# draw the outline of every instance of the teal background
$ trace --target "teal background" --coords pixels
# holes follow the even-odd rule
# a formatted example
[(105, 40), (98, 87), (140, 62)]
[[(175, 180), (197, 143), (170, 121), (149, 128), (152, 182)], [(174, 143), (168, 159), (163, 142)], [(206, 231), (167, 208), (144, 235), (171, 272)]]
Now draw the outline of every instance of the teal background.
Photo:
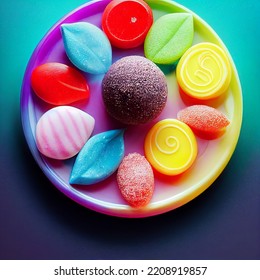
[(0, 59), (0, 129), (1, 133), (0, 170), (0, 259), (260, 259), (260, 134), (259, 119), (260, 91), (259, 80), (260, 50), (260, 24), (259, 19), (260, 1), (217, 0), (213, 1), (191, 0), (181, 0), (177, 2), (195, 12), (209, 24), (219, 35), (231, 53), (239, 74), (243, 91), (244, 112), (242, 129), (237, 147), (227, 167), (218, 179), (207, 191), (185, 206), (160, 216), (139, 220), (128, 220), (105, 216), (91, 211), (76, 204), (55, 189), (38, 167), (31, 155), (24, 138), (20, 118), (20, 90), (27, 63), (35, 47), (48, 30), (63, 16), (86, 1), (77, 0), (33, 1), (27, 0), (23, 1), (3, 0), (0, 4)]

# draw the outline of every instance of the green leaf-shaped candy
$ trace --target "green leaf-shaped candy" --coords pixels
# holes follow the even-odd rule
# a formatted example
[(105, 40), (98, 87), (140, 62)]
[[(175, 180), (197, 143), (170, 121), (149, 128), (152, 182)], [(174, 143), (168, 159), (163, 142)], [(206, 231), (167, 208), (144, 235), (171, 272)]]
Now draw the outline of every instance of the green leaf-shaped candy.
[(168, 14), (161, 17), (154, 23), (149, 31), (145, 40), (144, 47), (145, 56), (149, 59), (155, 63), (162, 64), (172, 64), (177, 61), (192, 44), (194, 34), (193, 19), (192, 15), (188, 13), (171, 13), (173, 14)]
[(94, 136), (88, 140), (82, 149), (79, 153), (74, 164), (71, 174), (70, 179), (70, 183), (73, 184), (90, 185), (101, 181), (107, 178), (115, 172), (122, 160), (124, 155), (124, 140), (123, 138), (124, 130), (119, 129), (117, 130), (112, 130), (101, 133)]

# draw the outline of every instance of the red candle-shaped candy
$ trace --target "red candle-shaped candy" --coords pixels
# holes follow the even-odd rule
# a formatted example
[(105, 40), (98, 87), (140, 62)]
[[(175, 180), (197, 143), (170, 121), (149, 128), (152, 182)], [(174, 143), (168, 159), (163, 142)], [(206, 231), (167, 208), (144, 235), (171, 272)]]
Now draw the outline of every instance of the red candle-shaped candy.
[(152, 11), (148, 4), (141, 0), (112, 0), (107, 6), (103, 14), (102, 21), (102, 28), (105, 33), (113, 46), (124, 49), (137, 47), (143, 43), (147, 33), (149, 30), (153, 22), (153, 16)]

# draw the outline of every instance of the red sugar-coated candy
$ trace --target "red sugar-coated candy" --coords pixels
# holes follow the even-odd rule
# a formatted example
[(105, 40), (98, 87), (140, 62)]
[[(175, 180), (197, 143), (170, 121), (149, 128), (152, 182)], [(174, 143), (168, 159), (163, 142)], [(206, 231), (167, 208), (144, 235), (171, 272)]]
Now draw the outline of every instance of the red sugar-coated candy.
[(125, 200), (133, 207), (142, 207), (148, 204), (152, 197), (154, 189), (154, 176), (153, 171), (149, 163), (144, 156), (137, 153), (132, 153), (126, 156), (125, 156), (118, 169), (117, 178), (118, 185), (121, 193)]
[(46, 102), (55, 105), (64, 105), (72, 103), (89, 97), (89, 87), (83, 74), (74, 68), (61, 63), (49, 62), (51, 63), (46, 63), (39, 66), (34, 69), (31, 76), (31, 85), (36, 95)]
[(212, 136), (218, 136), (220, 132), (224, 130), (224, 128), (228, 126), (230, 122), (224, 113), (212, 107), (205, 105), (194, 105), (186, 108), (178, 112), (177, 117), (179, 120), (185, 123), (196, 133), (200, 136), (205, 136), (202, 138), (215, 138)]
[(148, 4), (141, 0), (112, 0), (107, 6), (104, 11), (102, 18), (102, 28), (105, 33), (113, 46), (124, 49), (137, 47), (143, 43), (146, 36), (153, 22), (153, 16), (152, 11)]

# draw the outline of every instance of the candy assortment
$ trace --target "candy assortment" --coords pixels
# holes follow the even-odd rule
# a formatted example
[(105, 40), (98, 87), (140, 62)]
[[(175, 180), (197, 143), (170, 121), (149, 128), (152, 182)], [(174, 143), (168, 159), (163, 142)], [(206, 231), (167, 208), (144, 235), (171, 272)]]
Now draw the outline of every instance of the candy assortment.
[[(53, 107), (40, 117), (36, 128), (36, 140), (38, 149), (44, 156), (58, 160), (62, 160), (75, 157), (75, 162), (71, 169), (69, 183), (73, 186), (81, 185), (83, 186), (94, 185), (116, 174), (118, 187), (122, 196), (129, 205), (135, 208), (148, 206), (156, 189), (155, 179), (159, 173), (165, 175), (170, 181), (173, 177), (190, 171), (200, 150), (196, 138), (212, 140), (222, 136), (230, 124), (228, 117), (221, 111), (211, 106), (204, 105), (204, 100), (214, 102), (227, 92), (231, 78), (231, 67), (228, 58), (223, 50), (215, 44), (206, 42), (200, 43), (193, 43), (194, 30), (192, 13), (171, 13), (154, 20), (152, 10), (148, 4), (141, 0), (113, 0), (105, 7), (100, 24), (101, 28), (89, 22), (75, 22), (67, 24), (61, 24), (60, 29), (66, 55), (73, 66), (67, 65), (54, 61), (40, 65), (33, 70), (31, 78), (31, 85), (35, 95)], [(109, 116), (121, 125), (117, 128), (93, 134), (96, 125), (95, 114), (90, 115), (87, 110), (80, 110), (73, 106), (75, 102), (86, 102), (95, 97), (95, 93), (91, 92), (87, 79), (84, 73), (95, 75), (103, 75), (101, 83), (102, 97), (104, 107)], [(176, 65), (176, 77), (180, 92), (194, 99), (196, 105), (187, 106), (169, 118), (164, 118), (165, 105), (169, 106), (169, 91), (167, 81), (170, 77), (162, 71), (164, 65), (172, 67), (172, 74)], [(150, 123), (143, 145), (143, 154), (133, 151), (130, 155), (125, 155), (125, 131)], [(113, 51), (129, 49), (133, 49), (138, 46), (143, 47), (143, 55), (126, 55), (113, 63)], [(118, 24), (119, 18), (124, 19), (124, 24)], [(174, 109), (174, 104), (170, 104)]]

